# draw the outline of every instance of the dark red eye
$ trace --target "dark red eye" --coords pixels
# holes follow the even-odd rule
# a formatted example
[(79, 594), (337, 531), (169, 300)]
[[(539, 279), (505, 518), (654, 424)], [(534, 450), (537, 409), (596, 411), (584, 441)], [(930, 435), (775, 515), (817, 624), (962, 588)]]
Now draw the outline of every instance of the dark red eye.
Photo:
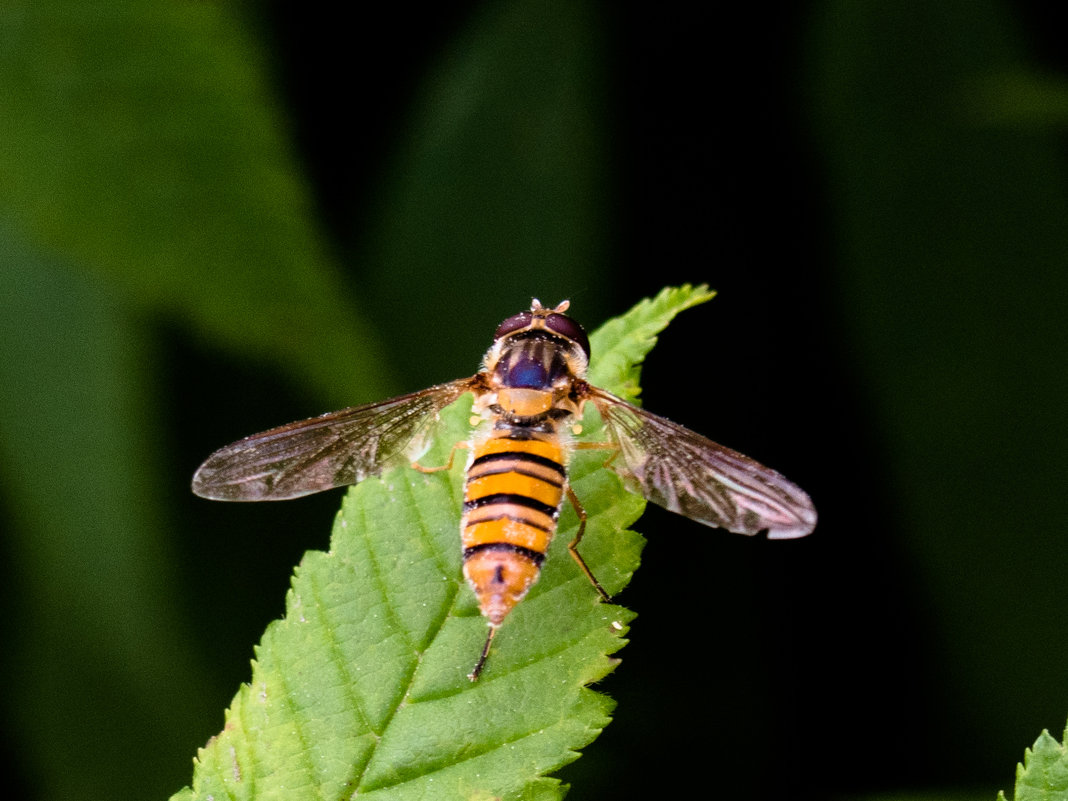
[(578, 344), (583, 349), (588, 359), (590, 356), (590, 345), (588, 337), (581, 325), (566, 315), (557, 313), (551, 313), (545, 319), (545, 327), (550, 330)]
[(499, 325), (494, 335), (495, 340), (521, 329), (525, 328), (529, 326), (533, 316), (531, 311), (525, 311), (508, 318)]

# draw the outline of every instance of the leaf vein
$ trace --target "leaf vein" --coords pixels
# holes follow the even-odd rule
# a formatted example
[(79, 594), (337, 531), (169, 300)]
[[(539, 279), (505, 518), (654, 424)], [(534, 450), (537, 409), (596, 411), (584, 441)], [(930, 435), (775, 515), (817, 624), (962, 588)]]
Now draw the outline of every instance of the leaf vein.
[[(426, 646), (417, 649), (405, 628), (405, 638), (413, 653), (412, 665), (401, 685), (400, 701), (389, 706), (389, 713), (383, 722), (382, 731), (386, 731), (401, 707), (410, 702), (410, 696)], [(428, 627), (428, 632), (439, 632), (454, 609), (460, 594), (460, 582), (454, 582), (441, 611), (432, 625)], [(348, 799), (356, 799), (360, 793), (362, 781), (379, 750), (381, 739), (379, 735), (366, 760), (354, 775), (349, 787), (355, 787)], [(402, 484), (407, 490), (411, 508), (416, 510), (419, 523), (419, 535), (422, 540), (435, 541), (429, 530), (429, 525), (419, 503), (415, 502), (414, 493), (410, 482), (403, 480)], [(392, 620), (397, 621), (395, 611), (386, 599), (387, 593), (370, 545), (370, 538), (367, 538), (368, 552), (377, 586)], [(435, 563), (442, 574), (447, 575), (452, 571), (444, 562), (444, 555), (433, 546), (429, 549), (434, 553)], [(363, 509), (363, 531), (370, 531), (367, 510)], [(459, 520), (459, 510), (456, 510), (456, 519)], [(455, 492), (450, 492), (451, 497), (455, 498)]]

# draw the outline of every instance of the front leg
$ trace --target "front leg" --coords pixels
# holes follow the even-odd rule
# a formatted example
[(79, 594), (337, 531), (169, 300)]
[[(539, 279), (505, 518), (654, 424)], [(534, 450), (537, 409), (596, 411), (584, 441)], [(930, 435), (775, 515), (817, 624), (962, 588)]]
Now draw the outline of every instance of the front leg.
[(416, 460), (409, 465), (414, 469), (425, 474), (430, 474), (442, 471), (448, 471), (452, 469), (455, 455), (458, 450), (469, 450), (472, 446), (471, 441), (463, 441), (455, 443), (451, 449), (447, 462), (443, 465), (428, 467), (422, 465)]

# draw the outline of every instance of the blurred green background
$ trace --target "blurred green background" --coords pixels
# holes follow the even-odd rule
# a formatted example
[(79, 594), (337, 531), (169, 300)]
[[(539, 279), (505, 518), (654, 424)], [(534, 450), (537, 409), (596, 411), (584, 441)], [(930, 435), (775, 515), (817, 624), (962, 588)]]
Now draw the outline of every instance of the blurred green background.
[(590, 329), (666, 284), (708, 282), (720, 297), (679, 319), (661, 340), (645, 372), (645, 405), (777, 467), (812, 493), (822, 518), (808, 540), (772, 543), (729, 536), (652, 509), (639, 527), (649, 538), (644, 568), (620, 600), (639, 613), (620, 669), (599, 687), (619, 701), (615, 722), (565, 775), (576, 801), (660, 798), (993, 798), (1042, 727), (1060, 735), (1068, 712), (1068, 421), (1068, 208), (1066, 204), (1067, 50), (1051, 6), (1037, 2), (645, 4), (552, 0), (404, 4), (332, 12), (294, 3), (32, 2), (0, 8), (0, 463), (2, 736), (6, 785), (20, 799), (163, 798), (189, 781), (194, 750), (218, 730), (264, 625), (281, 614), (289, 574), (305, 549), (326, 547), (338, 492), (281, 505), (224, 505), (194, 499), (187, 482), (212, 449), (272, 425), (472, 373), (495, 325), (537, 296), (549, 304), (566, 297)]

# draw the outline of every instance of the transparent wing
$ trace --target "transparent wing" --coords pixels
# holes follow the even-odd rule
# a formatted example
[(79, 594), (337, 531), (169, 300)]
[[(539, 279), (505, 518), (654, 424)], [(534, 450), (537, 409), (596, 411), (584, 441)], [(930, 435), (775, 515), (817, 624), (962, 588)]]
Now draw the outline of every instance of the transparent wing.
[(590, 386), (588, 399), (597, 406), (609, 435), (620, 450), (609, 466), (620, 475), (628, 489), (663, 507), (702, 523), (749, 535), (767, 530), (769, 538), (783, 539), (805, 536), (815, 528), (817, 516), (812, 502), (804, 491), (778, 473), (741, 454), (720, 445), (686, 428), (634, 406), (603, 390)]
[(192, 490), (199, 496), (216, 500), (241, 501), (284, 500), (358, 482), (385, 469), (418, 457), (438, 412), (475, 386), (474, 378), (456, 381), (377, 403), (347, 409), (292, 423), (251, 436), (227, 446), (212, 454), (199, 468), (193, 478)]

